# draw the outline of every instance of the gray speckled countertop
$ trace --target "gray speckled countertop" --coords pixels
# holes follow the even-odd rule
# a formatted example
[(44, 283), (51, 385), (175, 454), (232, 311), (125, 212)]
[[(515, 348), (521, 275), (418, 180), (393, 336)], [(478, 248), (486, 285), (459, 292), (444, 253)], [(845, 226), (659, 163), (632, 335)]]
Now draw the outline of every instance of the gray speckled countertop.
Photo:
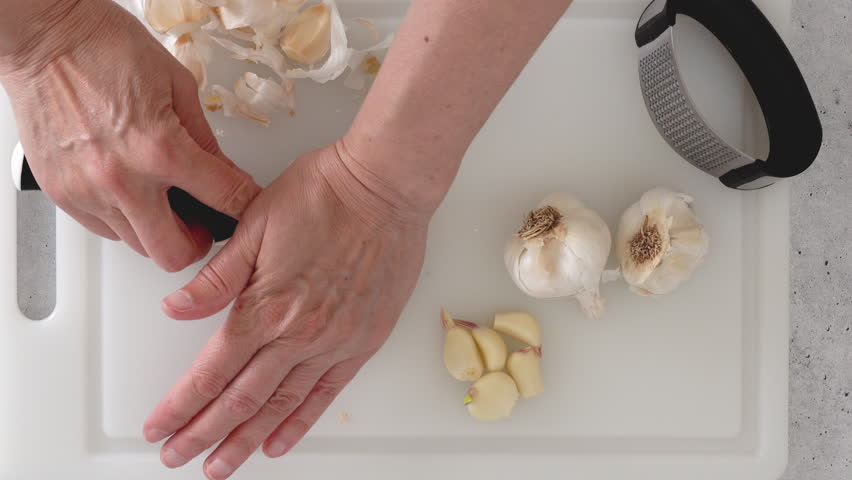
[[(832, 480), (852, 477), (852, 317), (852, 251), (852, 94), (852, 0), (794, 0), (793, 29), (789, 43), (809, 84), (823, 122), (825, 135), (820, 157), (813, 167), (794, 181), (792, 207), (792, 272), (790, 364), (790, 458), (784, 480)], [(52, 206), (38, 194), (24, 194), (27, 200), (19, 204), (19, 218), (38, 219), (19, 223), (19, 302), (23, 311), (32, 318), (44, 317), (52, 308), (55, 293), (44, 285), (54, 284), (52, 254), (55, 242), (51, 224)]]
[(852, 477), (852, 358), (852, 176), (852, 16), (852, 0), (794, 0), (793, 27), (790, 45), (809, 84), (824, 125), (824, 141), (819, 160), (793, 183), (792, 218), (792, 271), (790, 367), (790, 455), (785, 480), (832, 480)]

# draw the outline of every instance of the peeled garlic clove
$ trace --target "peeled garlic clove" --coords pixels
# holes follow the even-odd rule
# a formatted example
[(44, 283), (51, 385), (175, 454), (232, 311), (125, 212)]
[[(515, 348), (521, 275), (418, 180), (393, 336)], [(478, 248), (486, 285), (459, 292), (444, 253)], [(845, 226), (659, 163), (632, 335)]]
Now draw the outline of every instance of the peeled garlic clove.
[(521, 341), (530, 346), (540, 348), (542, 344), (541, 334), (539, 324), (535, 318), (530, 314), (526, 312), (508, 312), (495, 314), (494, 329), (498, 332)]
[(573, 196), (563, 193), (555, 193), (546, 197), (537, 208), (528, 214), (522, 227), (506, 246), (505, 263), (514, 283), (525, 293), (536, 298), (575, 297), (588, 317), (597, 318), (603, 314), (603, 299), (599, 292), (601, 278), (611, 249), (611, 235), (608, 227), (601, 217)]
[(487, 374), (474, 383), (465, 399), (469, 414), (478, 420), (489, 421), (501, 419), (509, 416), (519, 397), (519, 392), (513, 379), (504, 372), (492, 372)]
[(528, 347), (515, 352), (509, 356), (506, 366), (509, 373), (514, 380), (520, 393), (523, 398), (531, 398), (539, 395), (544, 392), (543, 380), (541, 371), (540, 350)]
[(209, 13), (210, 9), (194, 0), (145, 0), (144, 10), (146, 19), (150, 26), (158, 33), (165, 34), (175, 26), (186, 23), (200, 23), (204, 21)]
[(459, 325), (442, 309), (442, 326), (446, 332), (443, 355), (445, 367), (454, 378), (461, 381), (475, 381), (481, 377), (484, 369), (483, 362), (474, 339), (469, 328)]
[(507, 349), (504, 339), (494, 330), (483, 326), (476, 325), (471, 329), (472, 335), (481, 353), (485, 363), (485, 367), (490, 371), (502, 371), (506, 363)]
[(325, 0), (321, 3), (330, 9), (330, 44), (327, 58), (321, 67), (308, 70), (298, 68), (287, 70), (287, 76), (292, 79), (307, 78), (319, 83), (325, 83), (339, 77), (346, 70), (355, 51), (349, 47), (349, 43), (344, 24), (335, 1), (331, 0)]
[(280, 46), (286, 55), (297, 62), (308, 65), (314, 64), (320, 60), (328, 53), (330, 46), (331, 17), (329, 8), (322, 3), (305, 9), (286, 25), (280, 41)]
[(692, 197), (663, 188), (656, 188), (645, 193), (638, 202), (628, 208), (622, 216), (616, 236), (616, 254), (621, 264), (622, 276), (634, 292), (648, 296), (662, 295), (671, 292), (686, 280), (702, 262), (709, 248), (709, 237), (691, 207)]

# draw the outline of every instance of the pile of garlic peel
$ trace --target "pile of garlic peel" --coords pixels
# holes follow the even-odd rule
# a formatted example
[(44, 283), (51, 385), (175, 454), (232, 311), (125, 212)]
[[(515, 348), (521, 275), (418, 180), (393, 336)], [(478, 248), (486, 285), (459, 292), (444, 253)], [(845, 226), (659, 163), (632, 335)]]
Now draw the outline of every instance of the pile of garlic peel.
[[(474, 382), (468, 391), (464, 402), (471, 416), (479, 420), (489, 421), (509, 417), (519, 397), (531, 398), (543, 393), (544, 389), (541, 371), (541, 334), (538, 322), (533, 316), (525, 312), (498, 313), (495, 317), (493, 329), (470, 322), (454, 319), (442, 308), (441, 315), (442, 327), (445, 331), (444, 362), (449, 373), (457, 380)], [(529, 345), (507, 356), (507, 346), (500, 334), (514, 338)]]
[(505, 263), (514, 282), (525, 293), (536, 298), (573, 297), (577, 299), (586, 315), (592, 318), (601, 317), (604, 311), (604, 301), (599, 291), (601, 281), (611, 248), (611, 233), (603, 219), (594, 211), (588, 208), (578, 199), (566, 193), (554, 193), (543, 199), (535, 210), (528, 214), (522, 227), (510, 240), (505, 250)]
[[(378, 72), (381, 62), (376, 55), (390, 46), (393, 34), (379, 41), (377, 29), (368, 20), (357, 18), (350, 22), (367, 28), (376, 39), (376, 44), (364, 49), (351, 48), (347, 35), (347, 26), (342, 19), (335, 0), (325, 0), (309, 6), (307, 0), (142, 0), (145, 20), (155, 32), (166, 36), (164, 42), (168, 49), (195, 76), (203, 103), (211, 111), (222, 110), (226, 116), (241, 116), (269, 126), (271, 114), (283, 111), (295, 115), (295, 79), (309, 79), (322, 84), (334, 80), (350, 70), (344, 81), (345, 86), (363, 92)], [(214, 44), (228, 51), (232, 58), (266, 66), (276, 78), (264, 78), (249, 72), (237, 79), (232, 89), (217, 85), (209, 86), (207, 72)]]
[(683, 283), (703, 261), (709, 249), (709, 236), (691, 207), (692, 197), (663, 188), (655, 188), (642, 195), (639, 201), (628, 208), (622, 215), (616, 236), (616, 254), (620, 262), (622, 276), (634, 292), (647, 296), (656, 296), (670, 293)]

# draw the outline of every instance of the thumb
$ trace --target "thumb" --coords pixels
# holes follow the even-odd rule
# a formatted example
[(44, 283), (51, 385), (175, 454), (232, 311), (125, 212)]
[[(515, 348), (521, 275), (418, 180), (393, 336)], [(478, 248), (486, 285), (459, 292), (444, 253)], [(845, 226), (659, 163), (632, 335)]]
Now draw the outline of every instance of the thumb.
[[(160, 307), (169, 317), (179, 320), (193, 320), (208, 317), (222, 310), (244, 290), (254, 272), (263, 233), (262, 231), (263, 223), (246, 221), (240, 223), (235, 234), (222, 249), (200, 271), (192, 280), (183, 287), (164, 298)], [(253, 229), (252, 224), (258, 225)]]

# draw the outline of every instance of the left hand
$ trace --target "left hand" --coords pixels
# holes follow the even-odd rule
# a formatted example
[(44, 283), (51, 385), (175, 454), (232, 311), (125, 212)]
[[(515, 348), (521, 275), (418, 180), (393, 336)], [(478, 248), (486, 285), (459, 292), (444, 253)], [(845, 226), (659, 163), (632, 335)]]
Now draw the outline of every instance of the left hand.
[(308, 431), (344, 387), (387, 339), (415, 286), (423, 262), (428, 216), (396, 205), (364, 176), (357, 177), (342, 141), (301, 157), (255, 200), (244, 213), (234, 237), (189, 284), (166, 298), (162, 304), (167, 315), (179, 320), (198, 319), (215, 313), (237, 298), (227, 320), (202, 351), (189, 371), (180, 379), (147, 420), (144, 429), (145, 438), (153, 442), (171, 436), (161, 449), (161, 460), (169, 468), (179, 467), (224, 439), (204, 463), (204, 473), (212, 480), (223, 480), (263, 444), (266, 455), (276, 458), (290, 450)]

